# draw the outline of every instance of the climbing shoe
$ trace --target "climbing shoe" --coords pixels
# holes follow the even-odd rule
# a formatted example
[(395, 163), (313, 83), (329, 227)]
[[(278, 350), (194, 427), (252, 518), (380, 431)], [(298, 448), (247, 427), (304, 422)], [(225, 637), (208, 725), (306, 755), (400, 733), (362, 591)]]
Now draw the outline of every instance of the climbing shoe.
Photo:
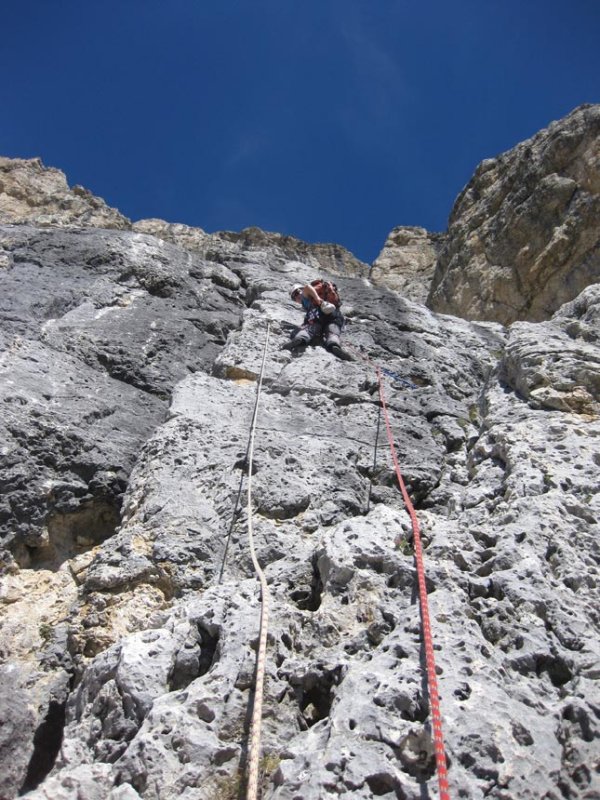
[(283, 344), (280, 349), (283, 350), (294, 350), (298, 348), (303, 348), (306, 346), (306, 342), (302, 339), (298, 339), (294, 338)]
[(330, 346), (329, 350), (333, 355), (341, 360), (348, 361), (354, 361), (355, 359), (350, 354), (345, 351), (337, 344), (334, 344)]

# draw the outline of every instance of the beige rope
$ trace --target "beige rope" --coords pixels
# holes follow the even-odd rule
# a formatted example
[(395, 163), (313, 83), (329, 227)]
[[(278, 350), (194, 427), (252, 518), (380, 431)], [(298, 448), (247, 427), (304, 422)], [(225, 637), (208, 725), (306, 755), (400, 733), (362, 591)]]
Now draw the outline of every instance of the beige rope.
[(259, 400), (261, 391), (270, 331), (270, 324), (268, 322), (260, 374), (257, 386), (257, 396), (251, 428), (249, 452), (247, 462), (247, 507), (249, 544), (252, 561), (260, 582), (261, 590), (261, 610), (259, 644), (257, 655), (255, 688), (248, 763), (248, 771), (247, 800), (256, 800), (258, 789), (260, 747), (264, 682), (270, 595), (265, 575), (258, 562), (254, 547), (251, 493), (252, 489), (252, 474), (254, 443)]

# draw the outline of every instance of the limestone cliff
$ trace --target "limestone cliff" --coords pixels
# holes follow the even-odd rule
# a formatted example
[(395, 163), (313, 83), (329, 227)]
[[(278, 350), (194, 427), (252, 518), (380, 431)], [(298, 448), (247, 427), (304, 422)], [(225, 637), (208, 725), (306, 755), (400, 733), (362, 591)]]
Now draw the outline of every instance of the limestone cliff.
[(428, 300), (429, 307), (439, 312), (459, 314), (467, 318), (494, 320), (507, 324), (519, 320), (541, 321), (547, 319), (564, 303), (573, 299), (590, 283), (600, 280), (600, 105), (581, 107), (506, 153), (483, 162), (456, 201), (450, 218), (446, 243), (436, 268)]
[(81, 186), (69, 187), (65, 176), (59, 169), (45, 167), (40, 159), (11, 159), (0, 156), (0, 223), (19, 223), (30, 222), (42, 226), (72, 226), (125, 229), (130, 228), (130, 221), (103, 201)]
[(130, 230), (151, 235), (190, 250), (209, 260), (234, 259), (247, 250), (261, 251), (268, 250), (271, 260), (285, 261), (299, 259), (310, 266), (337, 274), (368, 275), (369, 267), (340, 245), (324, 243), (309, 244), (291, 236), (266, 232), (257, 227), (247, 228), (240, 232), (220, 231), (210, 234), (199, 228), (157, 219), (140, 220), (134, 223), (81, 186), (69, 187), (65, 176), (59, 169), (45, 167), (39, 159), (11, 159), (0, 157), (0, 223), (31, 224), (75, 229), (85, 227)]
[(549, 319), (563, 304), (575, 298), (588, 284), (600, 281), (600, 105), (583, 106), (507, 152), (482, 162), (455, 202), (445, 234), (433, 234), (419, 228), (394, 228), (373, 266), (373, 281), (423, 302), (439, 313), (455, 314), (465, 318), (500, 322), (505, 325), (519, 320), (540, 321)]
[(322, 273), (322, 262), (288, 263), (281, 240), (256, 236), (214, 237), (210, 254), (186, 240), (200, 229), (140, 228), (88, 197), (103, 219), (90, 225), (81, 206), (67, 222), (49, 200), (40, 221), (27, 202), (0, 226), (0, 459), (2, 566), (0, 597), (0, 797), (103, 800), (230, 800), (243, 796), (260, 598), (248, 551), (246, 503), (234, 515), (239, 488), (246, 483), (248, 435), (268, 323), (267, 363), (256, 434), (252, 504), (257, 551), (272, 590), (261, 764), (262, 797), (276, 800), (385, 797), (418, 800), (436, 793), (410, 527), (382, 434), (377, 446), (378, 395), (374, 364), (387, 368), (385, 387), (402, 470), (421, 521), (452, 797), (532, 800), (597, 797), (600, 792), (600, 646), (598, 636), (600, 369), (600, 286), (592, 284), (543, 323), (499, 324), (442, 316), (348, 270), (336, 277), (348, 319), (344, 339), (357, 361), (342, 363), (318, 346), (297, 357), (280, 348), (301, 316), (288, 295), (290, 283)]
[(404, 226), (399, 226), (391, 231), (380, 254), (372, 265), (370, 277), (374, 284), (386, 286), (400, 293), (409, 299), (422, 303), (426, 301), (439, 255), (445, 239), (443, 234), (430, 233), (423, 228)]

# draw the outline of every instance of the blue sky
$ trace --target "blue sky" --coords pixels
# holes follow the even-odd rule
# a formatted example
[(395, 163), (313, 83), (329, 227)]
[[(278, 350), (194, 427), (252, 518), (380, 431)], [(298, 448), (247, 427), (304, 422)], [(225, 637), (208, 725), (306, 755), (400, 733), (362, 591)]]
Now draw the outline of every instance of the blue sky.
[(236, 230), (253, 225), (315, 241), (339, 242), (365, 261), (374, 260), (390, 230), (397, 225), (418, 225), (444, 231), (454, 200), (480, 161), (510, 148), (584, 102), (600, 102), (600, 2), (593, 0), (470, 1), (324, 0), (23, 0), (2, 4), (0, 64), (0, 154), (15, 157), (41, 156), (45, 164), (63, 169), (71, 185), (82, 184), (133, 219), (156, 217), (213, 230)]

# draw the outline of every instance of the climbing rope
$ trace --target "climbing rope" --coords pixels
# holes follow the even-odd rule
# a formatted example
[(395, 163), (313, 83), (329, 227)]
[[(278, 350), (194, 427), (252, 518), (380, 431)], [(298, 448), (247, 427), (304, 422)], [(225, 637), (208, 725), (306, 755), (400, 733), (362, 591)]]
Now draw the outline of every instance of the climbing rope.
[(386, 403), (381, 369), (377, 366), (377, 373), (379, 388), (380, 405), (383, 411), (389, 444), (399, 486), (408, 512), (411, 518), (418, 583), (419, 596), (428, 685), (432, 719), (433, 737), (437, 769), (440, 800), (450, 800), (446, 760), (442, 729), (440, 706), (427, 594), (421, 538), (418, 520), (403, 479), (398, 461)]
[(259, 645), (257, 653), (255, 688), (248, 763), (248, 775), (247, 800), (256, 800), (258, 788), (260, 743), (262, 722), (262, 711), (268, 624), (270, 594), (265, 575), (257, 559), (254, 545), (252, 503), (252, 475), (254, 444), (260, 394), (264, 372), (271, 324), (267, 322), (267, 329), (260, 373), (257, 385), (257, 394), (251, 426), (250, 438), (247, 456), (247, 507), (249, 547), (254, 568), (259, 578), (261, 589), (261, 610), (259, 640)]
[[(378, 407), (377, 426), (375, 439), (372, 472), (374, 476), (377, 465), (377, 454), (379, 438), (381, 418), (381, 403), (379, 403)], [(365, 514), (369, 514), (370, 509), (373, 483), (372, 479), (369, 483), (369, 488)]]
[[(238, 488), (238, 492), (226, 540), (225, 548), (218, 578), (218, 584), (221, 584), (226, 563), (229, 546), (234, 526), (237, 519), (239, 507), (239, 503), (242, 491), (244, 472), (242, 467), (242, 472)], [(247, 465), (248, 461), (248, 450), (247, 448), (244, 464)]]

